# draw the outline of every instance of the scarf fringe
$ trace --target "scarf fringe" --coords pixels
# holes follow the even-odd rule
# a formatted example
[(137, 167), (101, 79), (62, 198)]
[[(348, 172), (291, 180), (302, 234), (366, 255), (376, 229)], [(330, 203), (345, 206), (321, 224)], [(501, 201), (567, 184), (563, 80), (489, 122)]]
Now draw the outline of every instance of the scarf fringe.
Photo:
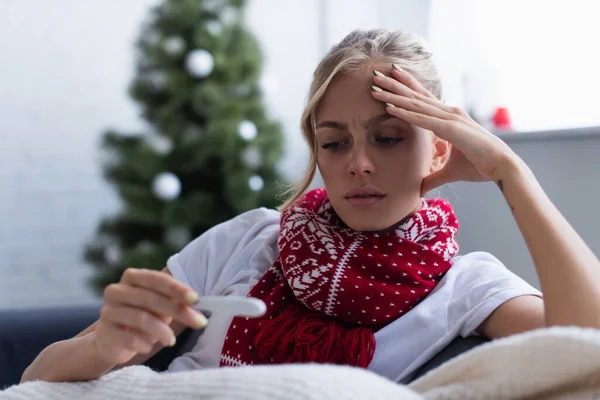
[(325, 363), (356, 366), (366, 368), (369, 364), (373, 357), (376, 344), (372, 329), (364, 327), (356, 327), (346, 326), (331, 318), (323, 320), (323, 314), (317, 313), (298, 304), (294, 303), (285, 308), (280, 314), (272, 319), (263, 320), (255, 337), (254, 343), (259, 357), (266, 362), (272, 362), (280, 364), (287, 363), (308, 362)]

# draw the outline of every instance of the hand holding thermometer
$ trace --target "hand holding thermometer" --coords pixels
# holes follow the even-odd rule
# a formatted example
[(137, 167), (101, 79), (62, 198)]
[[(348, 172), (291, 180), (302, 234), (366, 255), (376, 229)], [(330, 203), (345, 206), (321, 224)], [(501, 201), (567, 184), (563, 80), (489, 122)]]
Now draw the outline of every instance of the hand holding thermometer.
[(207, 312), (211, 315), (215, 313), (224, 314), (235, 316), (252, 317), (259, 317), (265, 314), (267, 309), (265, 303), (261, 300), (253, 297), (237, 296), (201, 296), (198, 302), (192, 306), (193, 308), (202, 312)]

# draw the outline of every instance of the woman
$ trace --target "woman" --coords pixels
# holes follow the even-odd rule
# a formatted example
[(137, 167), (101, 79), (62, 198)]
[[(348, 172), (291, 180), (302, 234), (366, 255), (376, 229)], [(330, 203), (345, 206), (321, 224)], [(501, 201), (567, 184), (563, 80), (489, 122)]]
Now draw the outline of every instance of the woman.
[[(420, 39), (404, 32), (354, 31), (330, 51), (316, 69), (301, 127), (311, 152), (309, 168), (290, 199), (278, 211), (262, 209), (250, 211), (211, 229), (169, 259), (163, 272), (128, 268), (119, 283), (107, 287), (100, 319), (75, 338), (48, 346), (24, 373), (23, 380), (73, 381), (94, 379), (112, 369), (141, 363), (163, 347), (175, 344), (175, 337), (187, 327), (207, 327), (192, 351), (174, 360), (169, 371), (217, 366), (316, 361), (361, 366), (401, 382), (458, 335), (481, 334), (493, 339), (547, 326), (560, 325), (600, 327), (600, 266), (597, 258), (548, 199), (528, 167), (507, 145), (473, 121), (463, 110), (441, 103), (440, 77)], [(453, 181), (494, 181), (507, 201), (534, 260), (544, 296), (514, 275), (492, 256), (481, 252), (458, 256), (455, 235), (459, 225), (449, 204), (443, 199), (422, 199), (430, 190)], [(210, 322), (189, 306), (208, 294), (255, 296), (267, 302), (267, 314), (257, 320), (213, 314)], [(318, 166), (326, 187), (304, 193)]]

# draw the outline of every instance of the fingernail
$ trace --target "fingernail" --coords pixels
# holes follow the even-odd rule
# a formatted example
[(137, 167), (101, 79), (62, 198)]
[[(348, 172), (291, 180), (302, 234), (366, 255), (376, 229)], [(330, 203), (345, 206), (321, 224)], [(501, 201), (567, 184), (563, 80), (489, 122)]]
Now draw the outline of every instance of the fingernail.
[(372, 85), (374, 86), (371, 86), (372, 91), (378, 92), (382, 92), (383, 91), (380, 87), (376, 86)]
[(401, 72), (403, 71), (401, 67), (394, 63), (392, 63), (392, 67), (398, 71)]
[(393, 108), (397, 107), (396, 106), (390, 103), (385, 103), (388, 107)]
[(375, 76), (382, 77), (382, 78), (386, 76), (380, 72), (376, 70), (374, 70), (373, 73)]
[(168, 346), (171, 347), (173, 347), (176, 343), (176, 337), (172, 337), (172, 338)]
[(197, 293), (193, 292), (187, 292), (185, 296), (186, 300), (188, 303), (188, 304), (192, 305), (198, 302), (199, 298), (199, 296)]
[(204, 316), (200, 314), (195, 314), (194, 317), (194, 319), (199, 328), (207, 327), (208, 321), (205, 316)]

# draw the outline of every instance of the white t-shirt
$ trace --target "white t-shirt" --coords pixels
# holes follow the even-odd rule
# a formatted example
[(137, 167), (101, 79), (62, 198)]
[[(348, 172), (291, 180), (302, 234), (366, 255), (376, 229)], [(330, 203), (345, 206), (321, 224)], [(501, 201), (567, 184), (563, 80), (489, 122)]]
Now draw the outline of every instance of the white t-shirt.
[[(512, 298), (524, 295), (535, 295), (541, 297), (541, 293), (506, 268), (499, 260), (486, 252), (475, 252), (454, 258), (453, 266), (427, 297), (413, 309), (375, 333), (376, 349), (369, 370), (395, 381), (402, 382), (459, 335), (468, 336), (501, 304)], [(212, 228), (187, 245), (182, 251), (169, 258), (167, 265), (174, 277), (193, 288), (200, 295), (237, 295), (246, 296), (278, 257), (277, 239), (279, 234), (280, 213), (263, 207), (242, 214)], [(223, 343), (233, 316), (214, 313), (210, 318), (208, 325), (192, 350), (173, 360), (166, 372), (218, 367)]]

